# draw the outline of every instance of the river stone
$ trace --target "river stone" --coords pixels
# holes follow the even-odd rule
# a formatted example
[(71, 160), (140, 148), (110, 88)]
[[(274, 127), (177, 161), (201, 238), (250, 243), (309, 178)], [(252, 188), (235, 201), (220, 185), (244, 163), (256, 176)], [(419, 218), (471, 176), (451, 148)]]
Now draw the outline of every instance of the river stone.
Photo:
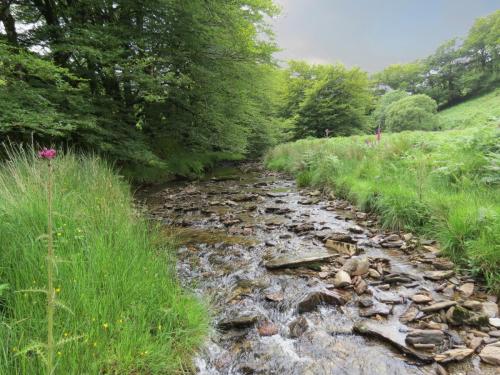
[(311, 292), (299, 303), (297, 307), (298, 313), (303, 313), (312, 311), (316, 309), (318, 305), (323, 304), (336, 306), (341, 305), (345, 305), (346, 301), (341, 295), (333, 291), (323, 290), (325, 291), (315, 291)]
[(308, 324), (306, 319), (302, 316), (300, 316), (293, 321), (289, 324), (290, 336), (292, 338), (296, 338), (300, 336), (305, 332), (306, 332), (308, 328)]
[(399, 235), (395, 234), (392, 234), (384, 238), (382, 242), (390, 242), (399, 241), (401, 239)]
[(432, 265), (438, 270), (453, 270), (455, 266), (454, 263), (444, 258), (437, 258), (432, 261)]
[(488, 317), (485, 315), (476, 313), (464, 308), (460, 306), (453, 306), (449, 308), (446, 314), (446, 318), (447, 322), (453, 325), (461, 325), (465, 324), (473, 326), (477, 326), (481, 327), (484, 326), (488, 326)]
[(360, 276), (365, 274), (368, 273), (369, 267), (369, 262), (367, 257), (353, 257), (355, 258), (348, 259), (344, 264), (342, 267), (343, 270), (350, 274), (350, 276)]
[(447, 363), (453, 361), (460, 361), (466, 358), (471, 355), (474, 351), (474, 350), (467, 348), (457, 348), (455, 349), (451, 349), (437, 355), (433, 358), (437, 361), (435, 362), (443, 363)]
[(278, 334), (278, 328), (275, 324), (268, 322), (266, 323), (265, 323), (258, 328), (258, 332), (260, 336), (272, 336)]
[(358, 249), (356, 245), (350, 243), (338, 241), (332, 239), (328, 239), (325, 244), (325, 247), (331, 250), (333, 250), (345, 255), (352, 256), (357, 254), (358, 253)]
[(489, 364), (497, 366), (500, 366), (500, 342), (498, 342), (491, 344), (487, 345), (483, 348), (479, 354), (481, 360)]
[(248, 328), (252, 326), (259, 320), (259, 316), (256, 314), (249, 313), (251, 314), (245, 314), (238, 316), (233, 317), (224, 319), (218, 323), (218, 327), (223, 330), (236, 329), (243, 329)]
[(490, 318), (494, 318), (497, 317), (499, 310), (498, 305), (494, 302), (483, 302), (482, 305), (482, 313)]
[(473, 300), (468, 300), (463, 303), (463, 305), (464, 307), (474, 311), (481, 311), (482, 307), (482, 306), (481, 302)]
[(405, 342), (413, 345), (418, 344), (427, 344), (440, 345), (444, 342), (445, 337), (444, 333), (440, 330), (430, 330), (432, 329), (426, 330), (416, 329), (409, 332), (406, 337)]
[(335, 287), (339, 288), (343, 288), (348, 286), (351, 285), (351, 278), (349, 274), (343, 270), (341, 268), (336, 274), (334, 279), (334, 283)]
[(347, 229), (352, 233), (359, 234), (362, 234), (364, 231), (362, 227), (355, 225), (351, 226)]
[(455, 301), (442, 301), (429, 305), (430, 306), (421, 307), (421, 311), (425, 313), (430, 313), (444, 309), (446, 309), (457, 304), (457, 302)]
[(358, 303), (360, 307), (370, 307), (374, 305), (373, 300), (369, 297), (364, 297), (359, 300)]
[(353, 328), (354, 332), (365, 336), (377, 338), (389, 343), (390, 344), (403, 352), (427, 363), (433, 362), (433, 357), (427, 354), (414, 349), (406, 344), (404, 334), (398, 331), (397, 327), (389, 325), (380, 325), (382, 324), (368, 321), (363, 321), (355, 324)]
[(368, 285), (362, 278), (358, 277), (357, 278), (357, 279), (354, 283), (354, 290), (357, 295), (361, 295), (363, 294), (367, 291), (368, 287)]
[(424, 277), (431, 280), (437, 281), (447, 279), (453, 276), (455, 271), (451, 270), (441, 270), (439, 271), (428, 271), (424, 273)]
[(381, 274), (376, 270), (372, 268), (370, 268), (369, 271), (369, 275), (370, 277), (375, 279), (379, 279), (381, 278)]
[(494, 327), (496, 328), (500, 328), (500, 318), (489, 318), (489, 324)]
[(389, 306), (385, 304), (379, 303), (377, 303), (372, 306), (368, 308), (364, 308), (359, 310), (359, 315), (362, 317), (371, 317), (376, 315), (385, 316), (389, 315), (390, 314), (392, 310), (392, 306)]
[(385, 248), (400, 248), (404, 245), (404, 241), (400, 240), (398, 241), (385, 241), (381, 243), (381, 246)]
[(459, 293), (464, 297), (467, 298), (471, 296), (473, 294), (474, 290), (474, 283), (465, 283), (458, 288)]
[(269, 293), (265, 295), (266, 300), (273, 302), (281, 302), (284, 298), (284, 293), (282, 292), (275, 292), (273, 293)]
[(431, 296), (424, 294), (416, 294), (411, 297), (412, 301), (418, 304), (423, 304), (428, 303), (433, 301), (433, 299)]
[(413, 321), (420, 317), (423, 313), (420, 310), (415, 304), (411, 304), (404, 313), (400, 316), (399, 321), (405, 324)]
[(333, 258), (336, 255), (320, 253), (314, 255), (312, 254), (305, 255), (285, 256), (281, 256), (273, 259), (266, 263), (265, 262), (265, 267), (269, 269), (292, 268), (327, 261)]

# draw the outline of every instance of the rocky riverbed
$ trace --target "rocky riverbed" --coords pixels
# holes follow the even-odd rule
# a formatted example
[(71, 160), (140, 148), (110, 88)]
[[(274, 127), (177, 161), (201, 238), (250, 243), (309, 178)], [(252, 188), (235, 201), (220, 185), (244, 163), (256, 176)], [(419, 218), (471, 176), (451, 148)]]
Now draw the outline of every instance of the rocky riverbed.
[(377, 218), (357, 210), (347, 202), (320, 191), (299, 191), (293, 180), (282, 175), (264, 171), (257, 165), (247, 165), (198, 182), (178, 183), (144, 192), (152, 218), (163, 223), (167, 232), (175, 235), (180, 243), (178, 269), (181, 280), (209, 302), (214, 315), (214, 331), (194, 363), (199, 374), (350, 374), (500, 374), (500, 321), (496, 296), (487, 294), (479, 282), (458, 271), (450, 261), (441, 256), (438, 245), (431, 240), (420, 238), (409, 233), (388, 233), (377, 227)]

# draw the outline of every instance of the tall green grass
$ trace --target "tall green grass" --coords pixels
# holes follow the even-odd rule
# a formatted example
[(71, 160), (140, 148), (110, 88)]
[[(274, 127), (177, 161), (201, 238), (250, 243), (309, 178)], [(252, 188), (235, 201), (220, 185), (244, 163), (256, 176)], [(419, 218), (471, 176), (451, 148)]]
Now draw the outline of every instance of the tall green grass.
[(267, 154), (266, 163), (269, 168), (295, 174), (299, 184), (329, 188), (335, 191), (337, 195), (350, 200), (362, 208), (378, 213), (383, 227), (397, 230), (408, 230), (437, 238), (445, 251), (460, 265), (483, 275), (491, 288), (500, 292), (500, 132), (497, 126), (480, 127), (438, 132), (407, 132), (396, 134), (384, 134), (380, 143), (367, 145), (364, 141), (374, 136), (358, 136), (328, 139), (308, 139), (278, 146)]
[[(99, 158), (67, 154), (54, 160), (54, 228), (56, 264), (55, 287), (60, 305), (56, 308), (54, 333), (56, 344), (56, 374), (178, 374), (189, 367), (190, 357), (202, 341), (209, 324), (204, 304), (182, 289), (176, 279), (171, 247), (155, 228), (149, 228), (139, 212), (133, 208), (129, 187)], [(43, 361), (47, 331), (46, 306), (46, 252), (47, 198), (46, 192), (47, 165), (29, 152), (16, 152), (10, 160), (0, 165), (0, 285), (7, 284), (0, 293), (0, 374), (43, 374), (45, 366)]]

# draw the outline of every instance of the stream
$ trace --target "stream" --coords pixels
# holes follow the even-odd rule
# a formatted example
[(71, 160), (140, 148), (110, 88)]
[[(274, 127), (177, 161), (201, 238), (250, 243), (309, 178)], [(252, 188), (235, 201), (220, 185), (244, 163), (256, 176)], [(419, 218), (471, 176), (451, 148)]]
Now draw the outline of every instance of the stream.
[[(435, 243), (414, 238), (411, 234), (386, 233), (378, 227), (376, 218), (356, 210), (346, 202), (320, 191), (300, 190), (289, 176), (266, 171), (256, 163), (228, 168), (197, 182), (176, 182), (144, 192), (151, 217), (159, 222), (180, 241), (177, 270), (181, 281), (209, 302), (213, 313), (213, 332), (194, 361), (198, 374), (287, 374), (306, 375), (341, 374), (498, 374), (498, 367), (486, 364), (477, 353), (487, 344), (494, 345), (496, 328), (483, 321), (474, 326), (470, 320), (452, 325), (450, 316), (468, 300), (475, 300), (465, 307), (476, 318), (481, 318), (478, 309), (496, 304), (496, 299), (486, 294), (479, 284), (466, 275), (456, 275), (447, 261), (436, 254)], [(473, 294), (469, 294), (464, 284), (475, 285)], [(443, 359), (436, 363), (435, 356), (445, 352)], [(473, 351), (471, 342), (480, 344)]]

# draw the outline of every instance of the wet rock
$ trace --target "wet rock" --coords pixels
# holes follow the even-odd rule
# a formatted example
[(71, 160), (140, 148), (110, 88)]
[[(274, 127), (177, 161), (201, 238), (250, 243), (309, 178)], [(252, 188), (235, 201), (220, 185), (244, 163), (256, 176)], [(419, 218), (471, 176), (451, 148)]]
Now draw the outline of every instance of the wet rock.
[(430, 313), (434, 312), (451, 307), (456, 305), (458, 303), (455, 301), (441, 301), (421, 308), (421, 311), (425, 313)]
[(393, 273), (386, 275), (385, 275), (382, 280), (386, 283), (395, 284), (399, 283), (403, 284), (408, 283), (415, 281), (413, 276), (409, 274), (401, 273)]
[(251, 313), (242, 315), (228, 318), (224, 319), (218, 323), (218, 327), (222, 330), (237, 329), (243, 329), (251, 327), (260, 319), (259, 315)]
[(436, 367), (435, 365), (436, 371), (436, 375), (448, 375), (448, 371), (442, 366), (441, 365), (436, 363)]
[(455, 265), (454, 264), (454, 263), (444, 258), (437, 258), (433, 260), (431, 264), (438, 270), (453, 270)]
[(392, 311), (392, 307), (385, 304), (379, 303), (377, 303), (372, 306), (368, 308), (360, 309), (359, 314), (362, 317), (371, 317), (376, 315), (385, 316), (389, 315)]
[(455, 349), (451, 349), (444, 352), (436, 355), (434, 358), (438, 363), (446, 363), (454, 361), (459, 361), (463, 360), (469, 356), (474, 352), (472, 349), (466, 348), (457, 348)]
[(500, 318), (489, 318), (489, 324), (494, 327), (496, 328), (500, 328)]
[(415, 304), (411, 304), (404, 313), (400, 316), (399, 320), (403, 323), (406, 324), (411, 322), (419, 318), (422, 314), (420, 310)]
[(395, 234), (392, 234), (384, 238), (382, 242), (388, 242), (399, 241), (401, 239), (399, 235)]
[(455, 271), (451, 270), (442, 270), (440, 271), (428, 271), (424, 273), (424, 277), (431, 280), (437, 281), (447, 279), (453, 276)]
[(269, 293), (265, 295), (265, 299), (272, 302), (279, 302), (283, 301), (284, 297), (284, 293), (282, 292), (276, 292), (272, 293)]
[(373, 304), (374, 304), (372, 299), (368, 297), (367, 297), (359, 300), (358, 303), (360, 307), (364, 307), (365, 308), (373, 306)]
[(464, 297), (467, 298), (471, 296), (473, 294), (474, 290), (474, 283), (466, 283), (462, 285), (457, 289), (460, 294)]
[(343, 288), (351, 285), (351, 278), (349, 274), (343, 270), (339, 270), (336, 274), (334, 279), (334, 283), (335, 287), (339, 288)]
[(495, 337), (496, 338), (500, 338), (500, 330), (493, 330), (488, 332), (489, 336)]
[(403, 298), (400, 295), (392, 293), (385, 292), (380, 294), (376, 296), (377, 300), (383, 303), (392, 304), (400, 304), (403, 302)]
[(367, 213), (361, 212), (356, 212), (356, 215), (355, 215), (357, 219), (362, 220), (366, 220), (368, 216)]
[(266, 263), (265, 262), (265, 267), (269, 269), (294, 268), (306, 265), (322, 262), (328, 261), (334, 257), (334, 255), (330, 254), (319, 253), (314, 255), (307, 255), (299, 256), (301, 255), (291, 256), (281, 256), (273, 259)]
[(311, 231), (315, 229), (314, 224), (310, 223), (303, 223), (301, 224), (294, 224), (289, 226), (289, 230), (290, 229), (296, 233), (303, 233)]
[(485, 346), (481, 351), (479, 355), (482, 361), (489, 364), (497, 366), (500, 366), (500, 342), (495, 343), (491, 344)]
[(467, 347), (475, 351), (481, 346), (483, 342), (483, 338), (481, 337), (477, 337), (473, 336), (467, 343)]
[(376, 279), (380, 279), (381, 278), (381, 274), (376, 270), (371, 268), (369, 270), (369, 277)]
[(362, 234), (364, 231), (365, 230), (361, 227), (357, 225), (352, 225), (354, 226), (350, 226), (348, 229), (349, 232), (357, 234)]
[(265, 243), (265, 245), (269, 247), (273, 247), (277, 246), (277, 243), (274, 241), (270, 240), (266, 240)]
[(265, 213), (270, 213), (278, 215), (284, 215), (288, 213), (293, 212), (291, 209), (284, 207), (286, 208), (278, 207), (266, 207), (265, 209)]
[(405, 353), (425, 362), (429, 363), (433, 361), (433, 357), (410, 347), (405, 341), (405, 336), (392, 326), (387, 326), (365, 321), (366, 322), (360, 322), (354, 325), (353, 331), (357, 333), (365, 336), (377, 338), (390, 344)]
[(278, 326), (272, 323), (268, 322), (267, 322), (258, 327), (258, 332), (260, 336), (272, 336), (278, 334)]
[(406, 337), (405, 341), (409, 344), (415, 345), (416, 344), (427, 344), (440, 345), (444, 342), (445, 334), (440, 330), (426, 330), (416, 329), (409, 332)]
[(426, 294), (416, 294), (411, 297), (412, 301), (418, 304), (422, 304), (429, 303), (433, 301), (433, 299), (430, 295)]
[(303, 313), (308, 312), (315, 310), (318, 306), (322, 304), (336, 306), (341, 305), (345, 305), (346, 301), (341, 295), (333, 291), (323, 290), (325, 291), (315, 291), (311, 292), (298, 304), (297, 309), (299, 313)]
[(468, 300), (463, 303), (463, 307), (464, 307), (473, 311), (480, 311), (482, 308), (482, 304), (478, 301), (472, 300)]
[(404, 245), (404, 241), (400, 240), (398, 241), (385, 241), (381, 243), (381, 246), (385, 248), (400, 248)]
[(289, 324), (290, 336), (290, 337), (295, 338), (299, 337), (304, 333), (306, 332), (308, 328), (308, 324), (306, 319), (302, 316), (300, 316), (293, 321)]
[(488, 317), (489, 318), (493, 318), (497, 317), (499, 310), (497, 303), (493, 302), (483, 302), (482, 305), (482, 313)]
[(356, 245), (350, 243), (337, 241), (336, 240), (328, 239), (325, 244), (325, 247), (331, 250), (333, 250), (345, 255), (352, 256), (357, 254), (358, 253), (358, 249)]
[(455, 325), (461, 325), (465, 324), (473, 326), (479, 326), (479, 327), (488, 325), (488, 317), (484, 315), (473, 312), (460, 306), (453, 306), (449, 308), (446, 314), (446, 319), (448, 323)]
[(329, 239), (336, 241), (352, 243), (354, 243), (356, 242), (350, 235), (342, 233), (332, 233), (328, 236), (328, 240)]
[(355, 257), (347, 260), (342, 267), (342, 269), (352, 276), (360, 276), (365, 274), (368, 273), (369, 269), (369, 261), (367, 257)]
[(367, 290), (368, 289), (368, 285), (361, 277), (357, 276), (353, 281), (354, 286), (354, 290), (357, 295), (361, 295), (365, 293)]

